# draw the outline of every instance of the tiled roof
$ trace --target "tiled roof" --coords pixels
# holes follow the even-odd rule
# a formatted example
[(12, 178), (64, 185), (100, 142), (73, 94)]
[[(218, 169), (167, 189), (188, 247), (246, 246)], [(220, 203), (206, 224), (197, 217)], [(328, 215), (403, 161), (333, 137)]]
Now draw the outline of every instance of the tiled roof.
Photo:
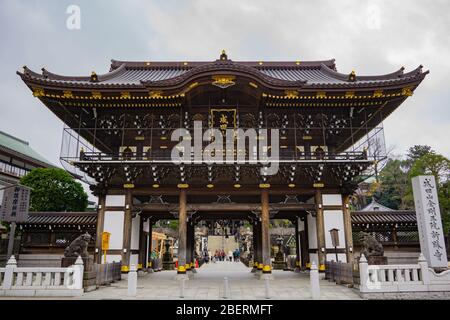
[(29, 159), (26, 160), (37, 162), (46, 167), (50, 166), (53, 167), (54, 165), (52, 164), (42, 156), (29, 146), (29, 143), (15, 137), (4, 132), (0, 131), (0, 148), (8, 152), (11, 152)]
[(66, 76), (55, 74), (43, 69), (41, 74), (32, 71), (25, 67), (23, 73), (17, 73), (23, 77), (47, 83), (87, 86), (105, 86), (109, 87), (120, 86), (128, 86), (139, 87), (145, 84), (157, 84), (161, 81), (161, 85), (172, 84), (187, 77), (209, 71), (237, 71), (259, 76), (267, 82), (274, 84), (302, 84), (313, 87), (327, 86), (332, 87), (351, 87), (385, 85), (413, 81), (423, 76), (428, 72), (422, 72), (422, 65), (408, 73), (404, 73), (404, 67), (390, 74), (371, 76), (364, 76), (356, 75), (354, 80), (349, 79), (350, 74), (337, 73), (334, 60), (296, 62), (292, 61), (282, 62), (255, 62), (233, 61), (229, 60), (223, 61), (218, 60), (210, 62), (138, 62), (118, 61), (112, 60), (110, 72), (102, 75), (97, 75), (98, 81), (92, 82), (90, 76)]
[(372, 212), (365, 211), (351, 212), (351, 218), (352, 224), (367, 224), (390, 223), (417, 223), (415, 211), (401, 211), (393, 210), (391, 211), (370, 211)]
[(372, 202), (368, 205), (362, 209), (360, 210), (363, 211), (370, 211), (368, 212), (377, 211), (394, 211), (394, 210), (383, 205), (377, 202), (372, 198)]
[(45, 225), (95, 225), (97, 221), (97, 212), (30, 212), (29, 216), (27, 221), (20, 224)]

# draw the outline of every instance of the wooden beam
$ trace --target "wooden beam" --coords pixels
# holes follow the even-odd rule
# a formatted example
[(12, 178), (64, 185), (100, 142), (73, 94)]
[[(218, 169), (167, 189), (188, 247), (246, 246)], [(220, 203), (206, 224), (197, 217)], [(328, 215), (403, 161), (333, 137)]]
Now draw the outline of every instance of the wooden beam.
[[(246, 203), (202, 203), (198, 204), (190, 204), (186, 205), (186, 211), (216, 211), (227, 212), (234, 211), (232, 212), (241, 211), (262, 211), (262, 204)], [(300, 203), (296, 204), (287, 204), (273, 203), (271, 204), (267, 203), (269, 211), (296, 211), (315, 210), (315, 205), (313, 204)], [(153, 204), (145, 204), (135, 205), (135, 208), (139, 208), (143, 211), (154, 211), (163, 212), (178, 211), (180, 207), (175, 204), (164, 204), (157, 203)]]

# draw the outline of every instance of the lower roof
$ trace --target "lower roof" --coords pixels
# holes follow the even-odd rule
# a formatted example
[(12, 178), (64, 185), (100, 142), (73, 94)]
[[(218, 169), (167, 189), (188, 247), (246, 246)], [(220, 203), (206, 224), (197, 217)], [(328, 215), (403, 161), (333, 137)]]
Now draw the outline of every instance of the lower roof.
[(18, 158), (22, 158), (21, 160), (34, 163), (40, 165), (44, 167), (51, 167), (55, 166), (29, 146), (29, 142), (20, 139), (2, 131), (0, 131), (0, 151), (2, 151), (16, 155)]

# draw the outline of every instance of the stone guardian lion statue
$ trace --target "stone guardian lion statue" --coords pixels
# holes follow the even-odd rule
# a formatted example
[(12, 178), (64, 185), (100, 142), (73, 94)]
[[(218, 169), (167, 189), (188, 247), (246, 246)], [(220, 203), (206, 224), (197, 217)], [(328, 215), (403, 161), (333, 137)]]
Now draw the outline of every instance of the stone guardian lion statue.
[(76, 257), (81, 256), (82, 258), (86, 258), (90, 256), (87, 249), (88, 245), (92, 238), (90, 234), (86, 232), (86, 233), (81, 235), (74, 240), (72, 242), (69, 246), (65, 248), (64, 255), (66, 257)]
[(382, 244), (375, 239), (371, 234), (362, 231), (359, 233), (359, 237), (361, 245), (361, 254), (363, 254), (367, 258), (371, 256), (383, 256), (384, 254), (384, 250)]

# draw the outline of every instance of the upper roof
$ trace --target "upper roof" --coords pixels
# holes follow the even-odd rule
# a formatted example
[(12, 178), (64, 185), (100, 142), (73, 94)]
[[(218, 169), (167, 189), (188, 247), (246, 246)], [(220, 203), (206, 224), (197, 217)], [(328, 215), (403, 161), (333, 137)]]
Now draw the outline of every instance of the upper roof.
[(372, 198), (372, 202), (361, 210), (361, 211), (365, 212), (380, 211), (394, 211), (394, 210), (390, 208), (376, 202), (374, 198)]
[(348, 74), (337, 72), (335, 60), (307, 61), (264, 62), (252, 61), (231, 61), (223, 52), (220, 59), (211, 62), (136, 62), (112, 60), (109, 72), (103, 75), (85, 76), (63, 76), (42, 69), (42, 73), (36, 73), (25, 67), (23, 73), (17, 72), (22, 78), (49, 84), (88, 87), (143, 87), (176, 85), (203, 73), (213, 72), (238, 73), (250, 75), (268, 84), (276, 86), (289, 86), (337, 88), (367, 87), (382, 86), (411, 82), (422, 79), (428, 71), (422, 73), (422, 65), (405, 74), (403, 67), (393, 73), (375, 76), (360, 76), (353, 72)]
[(47, 160), (33, 149), (30, 147), (28, 142), (20, 139), (4, 132), (0, 131), (0, 148), (9, 153), (15, 154), (19, 157), (23, 157), (25, 161), (26, 160), (43, 166), (44, 167), (55, 166)]

